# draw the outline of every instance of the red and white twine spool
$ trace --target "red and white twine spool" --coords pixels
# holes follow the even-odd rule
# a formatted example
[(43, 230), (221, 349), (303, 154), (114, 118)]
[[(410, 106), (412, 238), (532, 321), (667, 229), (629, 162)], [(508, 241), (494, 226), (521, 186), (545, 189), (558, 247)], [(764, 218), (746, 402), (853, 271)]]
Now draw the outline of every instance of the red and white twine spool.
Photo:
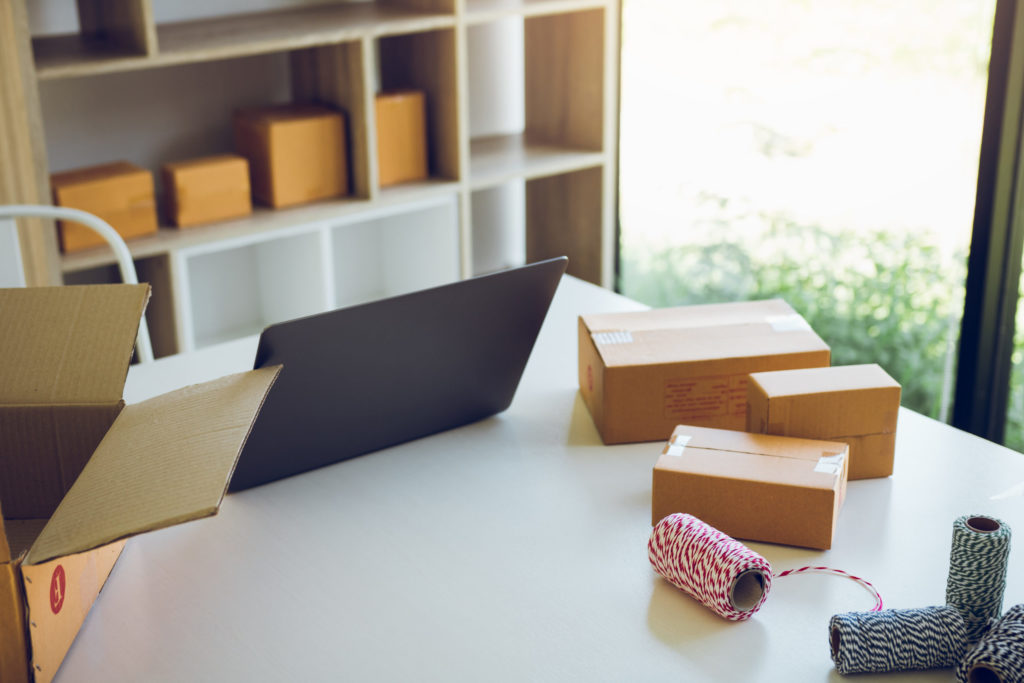
[[(648, 556), (653, 567), (660, 575), (722, 617), (735, 621), (747, 620), (758, 611), (766, 600), (773, 578), (771, 566), (767, 559), (729, 536), (689, 514), (677, 513), (665, 517), (655, 526), (648, 544)], [(835, 574), (857, 581), (875, 597), (875, 606), (869, 611), (879, 611), (884, 606), (880, 594), (870, 582), (842, 570), (815, 566), (787, 570), (775, 576), (780, 577), (800, 573), (814, 572)]]
[(767, 596), (772, 577), (770, 565), (767, 559), (728, 536), (689, 514), (677, 513), (665, 517), (654, 528), (648, 546), (649, 558), (656, 571), (669, 581), (724, 618), (736, 621), (746, 620), (759, 610)]

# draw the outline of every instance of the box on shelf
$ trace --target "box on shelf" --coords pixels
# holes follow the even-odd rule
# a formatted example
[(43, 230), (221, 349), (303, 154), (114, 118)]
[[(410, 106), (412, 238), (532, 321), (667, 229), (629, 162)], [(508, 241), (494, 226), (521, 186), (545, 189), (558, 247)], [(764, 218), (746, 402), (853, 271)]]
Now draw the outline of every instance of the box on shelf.
[(893, 470), (896, 431), (901, 392), (901, 385), (876, 364), (753, 373), (748, 388), (748, 409), (746, 429), (753, 432), (847, 442), (850, 447), (849, 479), (859, 479), (890, 476)]
[(669, 436), (676, 425), (683, 423), (718, 428), (742, 430), (746, 423), (746, 385), (749, 372), (829, 366), (830, 348), (786, 302), (778, 300), (700, 305), (622, 313), (584, 315), (579, 318), (579, 384), (582, 395), (605, 444), (644, 441), (662, 441)]
[(168, 218), (172, 224), (178, 227), (187, 227), (249, 215), (252, 209), (248, 162), (245, 157), (231, 154), (224, 154), (163, 164), (162, 171), (163, 184), (166, 195)]
[[(158, 226), (153, 178), (150, 171), (125, 161), (121, 161), (71, 170), (52, 174), (50, 180), (55, 205), (82, 210), (95, 215), (108, 223), (125, 239), (156, 233)], [(58, 221), (58, 231), (61, 251), (72, 252), (107, 244), (106, 240), (90, 228), (70, 221)]]
[(846, 443), (804, 439), (680, 425), (673, 432), (654, 468), (652, 495), (652, 525), (673, 512), (689, 513), (733, 538), (823, 549), (831, 548), (837, 518), (844, 499), (847, 479), (847, 447)]
[(129, 536), (215, 514), (246, 437), (279, 368), (251, 371), (173, 392), (125, 407), (121, 395), (139, 321), (149, 296), (149, 285), (95, 285), (0, 290), (0, 314), (7, 332), (0, 346), (0, 498), (0, 679), (6, 683), (52, 680)]
[(424, 92), (415, 90), (382, 92), (376, 96), (376, 118), (379, 184), (383, 187), (409, 181), (425, 179), (428, 175), (426, 128), (426, 105)]
[(234, 146), (237, 153), (248, 159), (253, 196), (262, 203), (277, 208), (345, 195), (349, 190), (345, 119), (344, 112), (318, 105), (276, 105), (236, 111), (233, 120)]

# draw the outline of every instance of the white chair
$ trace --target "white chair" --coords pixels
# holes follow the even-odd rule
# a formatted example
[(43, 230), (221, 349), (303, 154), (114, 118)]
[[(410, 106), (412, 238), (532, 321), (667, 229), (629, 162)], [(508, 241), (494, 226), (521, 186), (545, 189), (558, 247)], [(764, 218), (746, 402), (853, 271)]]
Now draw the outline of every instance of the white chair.
[[(59, 220), (70, 220), (85, 225), (100, 234), (114, 251), (123, 282), (130, 284), (138, 284), (137, 275), (131, 255), (122, 237), (106, 222), (94, 215), (78, 209), (40, 205), (1, 205), (0, 210), (0, 220), (24, 217), (35, 217)], [(153, 360), (152, 347), (145, 316), (140, 321), (136, 342), (136, 353), (140, 363), (147, 363)]]

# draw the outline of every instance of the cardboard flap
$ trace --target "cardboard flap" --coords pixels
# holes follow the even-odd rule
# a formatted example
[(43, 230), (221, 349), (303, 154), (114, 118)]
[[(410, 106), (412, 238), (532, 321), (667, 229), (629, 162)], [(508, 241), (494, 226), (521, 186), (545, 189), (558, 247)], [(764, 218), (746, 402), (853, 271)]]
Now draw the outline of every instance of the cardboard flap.
[(238, 457), (266, 395), (281, 366), (276, 366), (237, 374), (165, 394), (124, 409), (28, 553), (25, 564), (38, 564), (59, 556), (85, 551), (126, 537), (215, 514), (221, 502)]
[(0, 320), (4, 321), (4, 353), (0, 355), (0, 404), (14, 405), (112, 403), (120, 399), (140, 320), (149, 296), (149, 284), (134, 285), (97, 285), (8, 289), (0, 290)]

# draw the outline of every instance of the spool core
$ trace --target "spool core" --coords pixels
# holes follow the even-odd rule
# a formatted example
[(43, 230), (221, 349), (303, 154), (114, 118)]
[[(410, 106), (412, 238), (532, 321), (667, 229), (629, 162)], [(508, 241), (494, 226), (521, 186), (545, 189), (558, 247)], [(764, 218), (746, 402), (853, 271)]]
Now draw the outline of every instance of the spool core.
[(985, 665), (974, 665), (968, 673), (967, 680), (968, 683), (1002, 683), (1002, 677), (997, 673)]
[(748, 569), (737, 576), (730, 589), (729, 599), (734, 609), (741, 612), (747, 612), (757, 606), (764, 594), (766, 578), (760, 569)]
[(999, 531), (1001, 527), (999, 522), (992, 518), (978, 516), (966, 519), (966, 526), (973, 531), (984, 533), (990, 533)]
[(833, 660), (837, 659), (839, 655), (841, 639), (841, 634), (839, 628), (833, 627), (831, 630), (830, 639), (831, 651)]

